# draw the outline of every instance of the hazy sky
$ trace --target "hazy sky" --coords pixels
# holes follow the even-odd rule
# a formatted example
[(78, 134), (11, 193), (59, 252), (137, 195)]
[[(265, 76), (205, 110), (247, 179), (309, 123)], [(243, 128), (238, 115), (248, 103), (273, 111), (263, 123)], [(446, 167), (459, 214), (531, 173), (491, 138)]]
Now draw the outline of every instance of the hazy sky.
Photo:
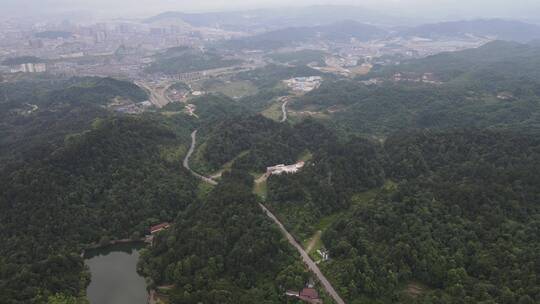
[(510, 17), (515, 18), (540, 16), (540, 0), (330, 0), (297, 0), (293, 1), (287, 0), (0, 0), (0, 14), (6, 15), (11, 14), (22, 15), (80, 10), (90, 10), (98, 13), (102, 16), (148, 16), (164, 11), (204, 11), (227, 10), (250, 9), (254, 8), (328, 4), (337, 5), (355, 5), (390, 13), (395, 14), (403, 14), (429, 17), (431, 15), (435, 17), (457, 18), (486, 17)]

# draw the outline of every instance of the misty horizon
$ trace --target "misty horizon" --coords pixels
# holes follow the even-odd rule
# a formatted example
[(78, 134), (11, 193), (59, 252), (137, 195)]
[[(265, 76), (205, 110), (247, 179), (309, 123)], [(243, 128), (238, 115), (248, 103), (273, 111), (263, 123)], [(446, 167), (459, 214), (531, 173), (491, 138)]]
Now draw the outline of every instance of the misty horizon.
[(60, 0), (45, 0), (41, 1), (33, 0), (6, 0), (1, 9), (0, 16), (15, 18), (40, 17), (59, 17), (67, 19), (85, 17), (94, 19), (105, 18), (147, 18), (165, 12), (203, 13), (216, 12), (248, 11), (262, 9), (282, 9), (312, 6), (352, 6), (365, 9), (372, 12), (389, 16), (398, 16), (402, 18), (413, 18), (425, 21), (469, 19), (484, 18), (499, 18), (529, 20), (537, 21), (540, 10), (540, 2), (529, 0), (515, 1), (511, 7), (503, 0), (488, 1), (484, 0), (458, 1), (441, 0), (436, 2), (425, 0), (389, 0), (377, 1), (373, 0), (359, 1), (349, 0), (337, 1), (301, 0), (292, 4), (288, 1), (276, 0), (266, 0), (254, 2), (242, 0), (224, 1), (198, 1), (158, 0), (154, 1), (144, 0), (135, 5), (130, 1), (124, 0), (104, 1), (100, 0), (96, 1), (76, 0), (72, 1)]

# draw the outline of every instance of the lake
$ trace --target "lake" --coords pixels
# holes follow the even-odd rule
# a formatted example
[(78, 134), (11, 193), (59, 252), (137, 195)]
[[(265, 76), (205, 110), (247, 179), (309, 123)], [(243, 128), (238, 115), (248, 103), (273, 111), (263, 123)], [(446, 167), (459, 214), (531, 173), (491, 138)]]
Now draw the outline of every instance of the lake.
[(91, 273), (91, 282), (87, 289), (87, 295), (91, 304), (147, 304), (147, 296), (145, 280), (136, 271), (136, 267), (139, 257), (139, 250), (144, 247), (144, 244), (135, 243), (137, 244), (121, 244), (107, 247), (102, 249), (90, 250), (85, 253), (85, 262), (88, 266)]

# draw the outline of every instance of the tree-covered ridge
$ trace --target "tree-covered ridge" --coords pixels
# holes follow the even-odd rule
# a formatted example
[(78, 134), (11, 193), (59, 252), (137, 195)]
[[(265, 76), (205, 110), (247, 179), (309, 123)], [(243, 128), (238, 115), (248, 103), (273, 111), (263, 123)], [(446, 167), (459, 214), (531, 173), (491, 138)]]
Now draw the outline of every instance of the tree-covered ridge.
[(463, 81), (479, 79), (486, 83), (489, 80), (497, 80), (516, 81), (529, 79), (538, 82), (540, 79), (540, 74), (537, 69), (540, 65), (540, 48), (533, 44), (522, 44), (513, 42), (501, 41), (495, 41), (486, 44), (478, 48), (469, 49), (457, 52), (442, 53), (420, 59), (406, 61), (397, 66), (380, 67), (374, 70), (376, 76), (378, 73), (387, 74), (396, 72), (413, 73), (434, 73), (441, 81)]
[(225, 174), (219, 185), (213, 189), (206, 201), (191, 206), (177, 217), (172, 229), (158, 236), (153, 247), (142, 253), (141, 271), (152, 278), (152, 286), (174, 284), (174, 289), (170, 291), (171, 303), (286, 303), (284, 293), (286, 288), (301, 288), (307, 279), (307, 273), (271, 221), (266, 217), (257, 204), (257, 198), (252, 193), (253, 179), (249, 174), (234, 170)]
[(456, 85), (452, 84), (436, 86), (424, 84), (398, 83), (387, 82), (380, 85), (368, 86), (352, 81), (329, 81), (323, 84), (321, 88), (306, 95), (290, 105), (296, 111), (310, 110), (327, 114), (331, 119), (324, 120), (327, 124), (350, 131), (370, 135), (386, 136), (400, 129), (413, 129), (417, 128), (438, 129), (463, 128), (469, 127), (511, 129), (538, 133), (540, 124), (538, 117), (540, 106), (538, 99), (540, 92), (540, 82), (507, 82), (492, 90), (487, 88), (488, 81), (479, 80), (483, 87), (477, 85), (473, 80), (467, 85)]
[(251, 171), (264, 172), (267, 167), (283, 163), (295, 163), (299, 156), (306, 148), (306, 139), (301, 138), (290, 125), (277, 123), (260, 115), (230, 118), (218, 124), (209, 131), (201, 153), (205, 166), (213, 170), (219, 169), (228, 162), (235, 160), (234, 167)]
[[(380, 145), (362, 138), (355, 138), (342, 142), (330, 136), (330, 140), (314, 140), (312, 149), (314, 156), (299, 173), (292, 175), (271, 176), (268, 181), (268, 201), (270, 206), (279, 213), (282, 218), (299, 239), (304, 239), (315, 230), (314, 227), (320, 218), (345, 210), (349, 207), (352, 195), (359, 192), (382, 186), (385, 176), (384, 170), (385, 160), (385, 155)], [(324, 128), (319, 125), (319, 130), (324, 133)]]
[[(145, 92), (132, 83), (108, 78), (87, 77), (66, 79), (46, 76), (48, 77), (39, 77), (17, 82), (0, 84), (0, 144), (4, 148), (0, 152), (0, 159), (26, 159), (39, 158), (62, 145), (65, 136), (71, 133), (78, 133), (90, 128), (90, 124), (97, 118), (105, 118), (112, 115), (102, 106), (111, 102), (113, 98), (118, 97), (135, 101), (145, 100), (147, 96)], [(6, 162), (2, 162), (0, 168), (4, 166)]]
[(267, 56), (269, 58), (275, 61), (286, 64), (290, 64), (298, 66), (314, 63), (319, 66), (325, 66), (325, 58), (329, 54), (323, 51), (317, 50), (306, 49), (306, 50), (297, 51), (293, 52), (279, 52), (273, 53)]
[[(540, 141), (537, 137), (526, 136), (510, 132), (471, 130), (438, 132), (402, 132), (390, 137), (383, 146), (388, 161), (383, 162), (385, 176), (399, 183), (397, 189), (387, 188), (371, 199), (347, 198), (351, 209), (341, 209), (340, 215), (323, 234), (324, 245), (331, 251), (332, 260), (322, 266), (325, 271), (341, 289), (341, 294), (350, 303), (535, 303), (540, 299), (537, 275), (540, 266), (537, 253), (540, 249), (539, 187)], [(307, 220), (317, 204), (304, 204), (305, 199), (298, 200), (290, 199), (282, 189), (271, 185), (280, 179), (289, 181), (277, 184), (290, 189), (302, 189), (301, 176), (306, 173), (270, 180), (269, 195), (272, 204), (295, 231), (301, 231), (293, 220), (303, 214)], [(324, 197), (329, 190), (318, 186), (310, 197)], [(350, 191), (361, 193), (365, 188), (351, 184)], [(291, 219), (285, 215), (295, 208), (301, 210)], [(418, 293), (407, 292), (413, 286), (421, 286)], [(359, 153), (352, 153), (365, 161), (370, 158)], [(321, 216), (316, 213), (315, 220)]]
[[(325, 115), (327, 124), (352, 132), (384, 137), (398, 130), (419, 128), (438, 129), (463, 128), (471, 127), (522, 130), (532, 133), (538, 133), (540, 106), (538, 99), (540, 95), (540, 47), (509, 42), (495, 41), (479, 48), (450, 53), (444, 53), (417, 60), (406, 61), (398, 65), (375, 68), (373, 72), (354, 81), (326, 79), (319, 89), (312, 91), (290, 105), (292, 109), (300, 113), (308, 111)], [(380, 81), (376, 84), (364, 84), (367, 79)]]
[(0, 191), (0, 239), (3, 245), (0, 250), (0, 293), (11, 303), (43, 302), (39, 297), (59, 293), (76, 296), (84, 289), (87, 282), (83, 275), (83, 264), (78, 252), (87, 244), (108, 240), (143, 236), (150, 225), (173, 219), (178, 212), (190, 204), (195, 196), (196, 181), (186, 172), (181, 169), (180, 160), (173, 161), (164, 159), (163, 152), (178, 145), (175, 134), (155, 121), (144, 118), (118, 118), (95, 122), (93, 130), (68, 137), (64, 146), (42, 159), (9, 167), (2, 171)]
[(158, 55), (156, 60), (145, 70), (150, 73), (155, 73), (174, 74), (192, 72), (229, 67), (242, 63), (242, 60), (232, 59), (226, 59), (217, 53), (213, 52), (205, 52), (188, 48), (181, 47), (170, 49), (163, 53)]
[(147, 100), (148, 96), (146, 92), (133, 83), (112, 78), (86, 77), (88, 78), (73, 79), (68, 87), (52, 92), (48, 98), (53, 102), (82, 103), (91, 103), (103, 105), (109, 104), (112, 98), (121, 97), (136, 102)]
[(262, 89), (269, 89), (274, 87), (280, 83), (283, 80), (295, 77), (300, 77), (319, 76), (323, 73), (319, 71), (306, 66), (301, 66), (291, 67), (271, 64), (261, 68), (237, 74), (237, 78), (244, 80), (248, 80), (252, 82)]

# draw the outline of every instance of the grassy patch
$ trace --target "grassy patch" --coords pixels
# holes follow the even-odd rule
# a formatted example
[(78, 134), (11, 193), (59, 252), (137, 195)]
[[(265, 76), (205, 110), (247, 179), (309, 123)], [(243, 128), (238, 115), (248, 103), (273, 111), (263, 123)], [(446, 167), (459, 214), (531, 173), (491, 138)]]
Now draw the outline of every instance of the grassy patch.
[(306, 162), (312, 159), (313, 158), (313, 154), (309, 151), (308, 150), (304, 151), (301, 155), (300, 154), (299, 161), (303, 161)]
[(259, 183), (255, 183), (253, 192), (260, 197), (261, 197), (262, 200), (265, 201), (267, 197), (267, 181), (265, 180)]
[(184, 145), (179, 145), (181, 146), (163, 148), (160, 150), (160, 154), (161, 158), (170, 163), (173, 163), (183, 159), (184, 156), (187, 152), (187, 147)]
[(200, 182), (198, 186), (197, 192), (197, 196), (200, 201), (201, 199), (201, 201), (206, 199), (214, 187), (214, 186), (208, 183), (204, 182)]
[(234, 99), (238, 99), (243, 97), (257, 94), (258, 90), (250, 81), (235, 81), (233, 82), (227, 82), (220, 84), (216, 85), (208, 90), (211, 91), (223, 94)]
[(283, 113), (282, 112), (282, 103), (278, 102), (275, 102), (268, 108), (261, 113), (264, 116), (275, 121), (281, 121)]

